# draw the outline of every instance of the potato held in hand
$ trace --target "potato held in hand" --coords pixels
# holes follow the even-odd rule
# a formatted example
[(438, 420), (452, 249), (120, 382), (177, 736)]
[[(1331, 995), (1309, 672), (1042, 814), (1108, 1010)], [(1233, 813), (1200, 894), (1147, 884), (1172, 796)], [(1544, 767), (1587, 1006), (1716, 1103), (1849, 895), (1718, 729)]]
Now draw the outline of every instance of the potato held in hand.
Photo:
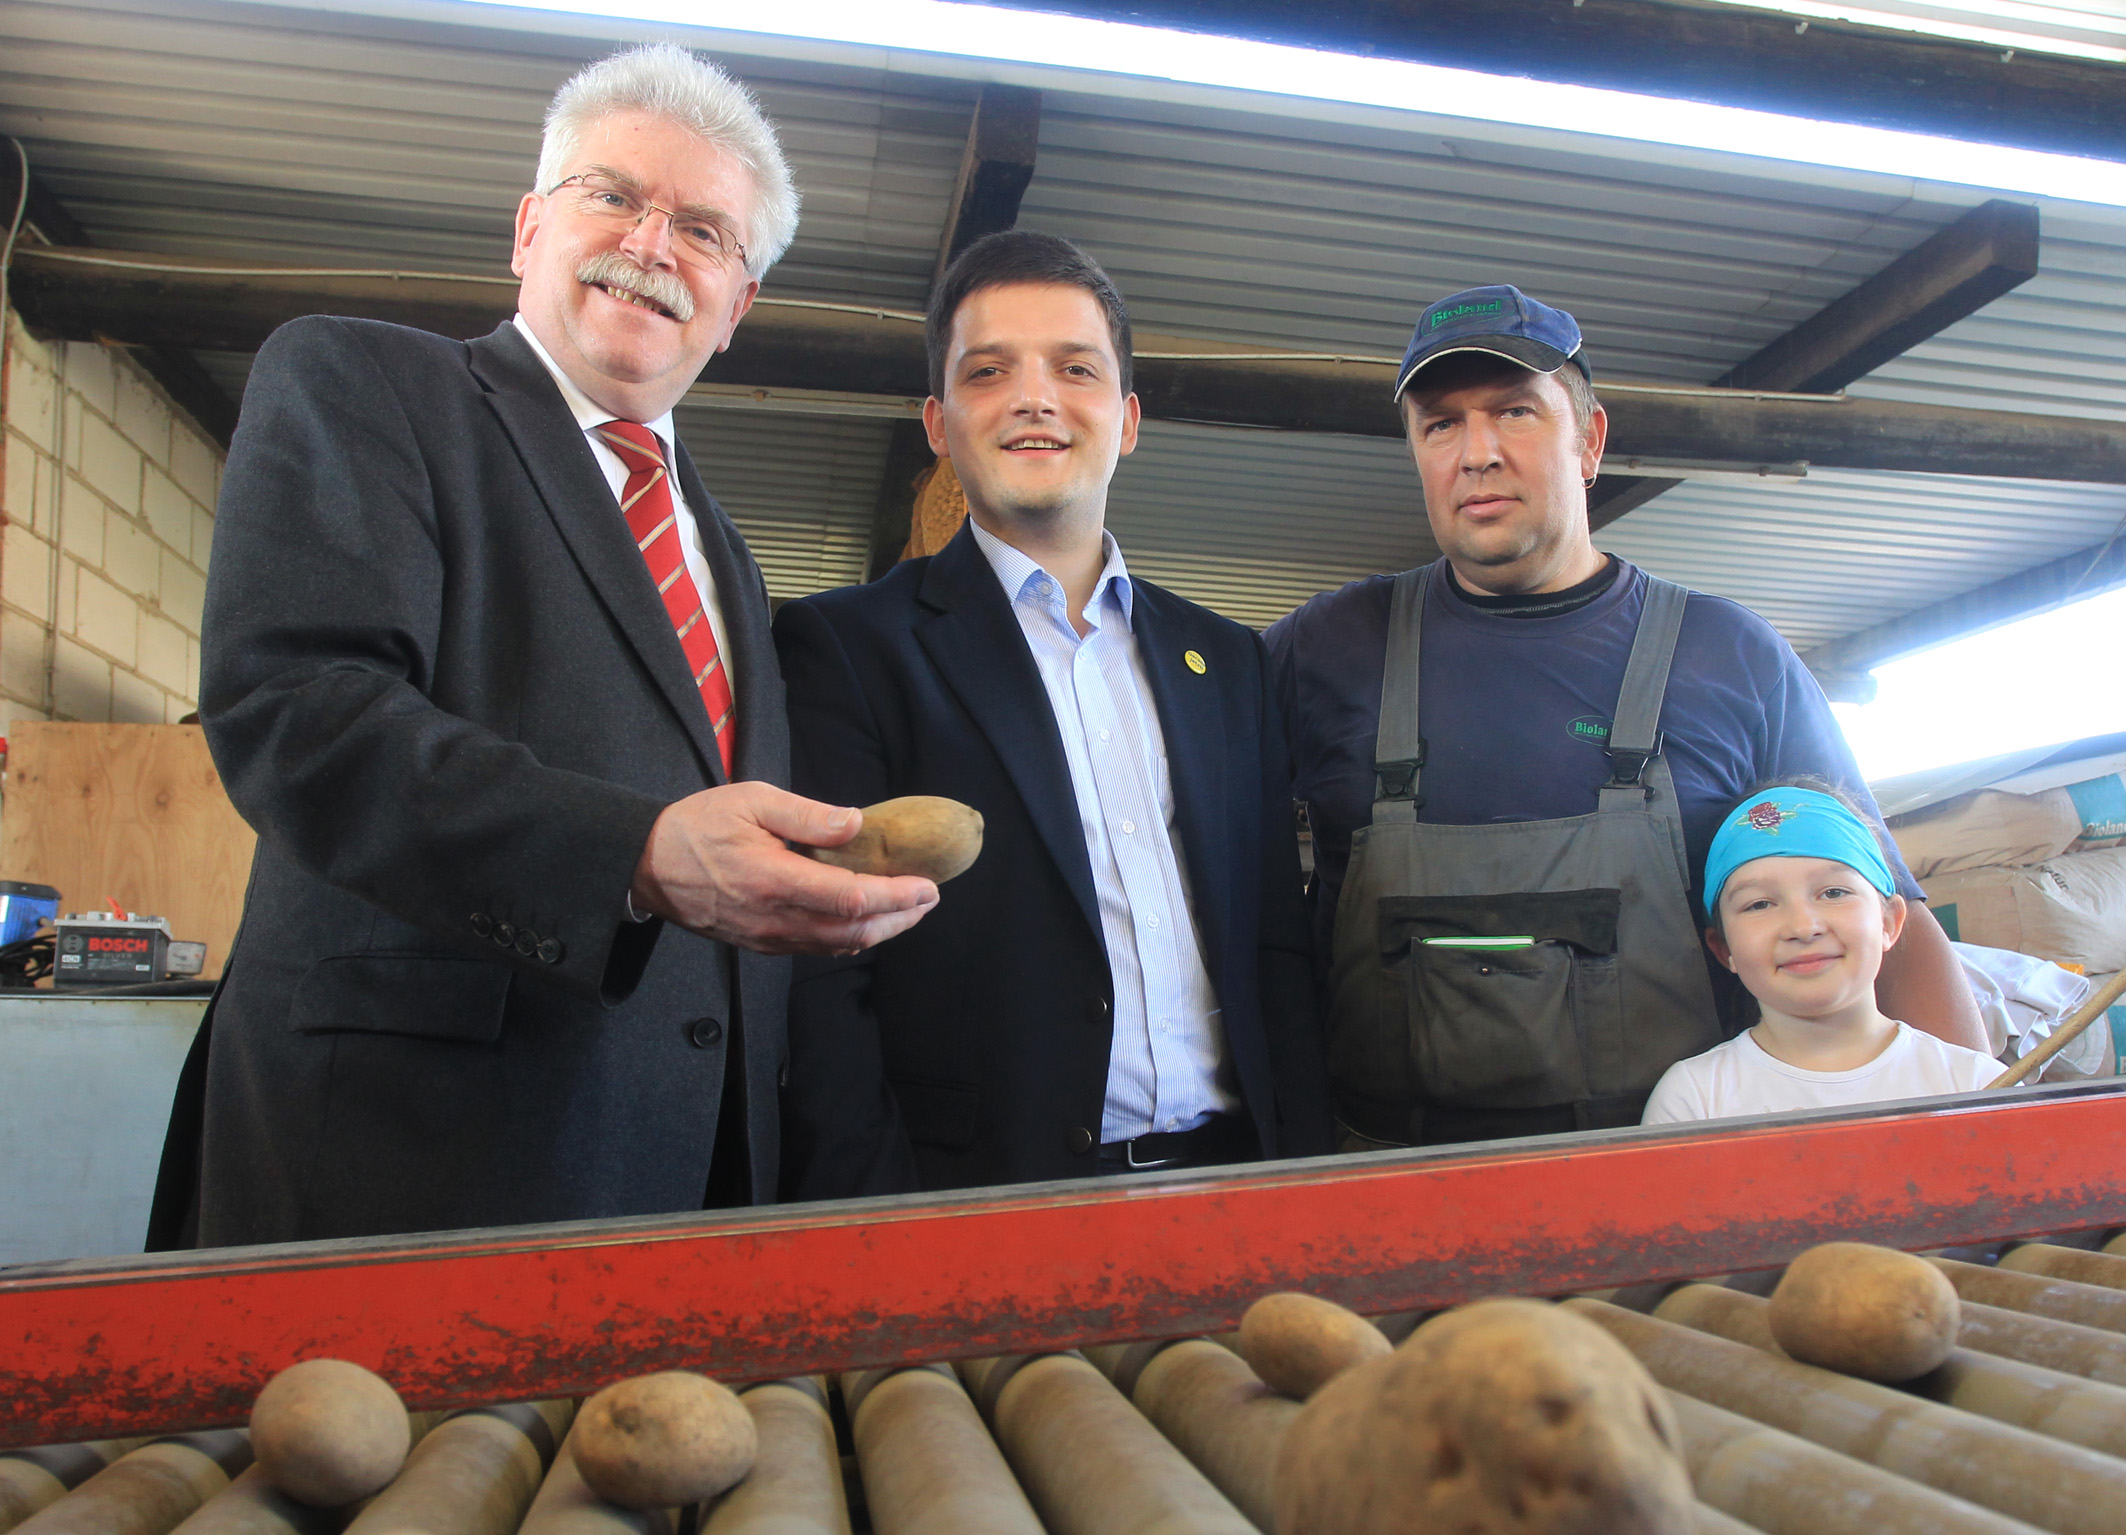
[(1665, 1398), (1632, 1355), (1601, 1328), (1552, 1306), (1529, 1300), (1488, 1300), (1434, 1318), (1391, 1354), (1344, 1372), (1322, 1387), (1294, 1421), (1279, 1452), (1274, 1502), (1276, 1535), (1397, 1535), (1436, 1530), (1479, 1535), (1690, 1535), (1694, 1504), (1676, 1427)]
[(585, 1402), (570, 1432), (569, 1445), (580, 1478), (601, 1498), (620, 1507), (638, 1510), (677, 1507), (715, 1497), (741, 1481), (751, 1470), (759, 1445), (754, 1419), (734, 1393), (705, 1376), (675, 1370), (636, 1378), (605, 1388)]
[(1277, 1292), (1258, 1299), (1242, 1317), (1237, 1343), (1239, 1353), (1266, 1384), (1283, 1395), (1303, 1402), (1341, 1372), (1392, 1352), (1392, 1345), (1373, 1323), (1337, 1303), (1297, 1292)]
[(861, 874), (886, 876), (917, 875), (942, 883), (965, 871), (977, 859), (982, 847), (984, 822), (979, 812), (955, 800), (933, 796), (909, 796), (862, 808), (862, 828), (850, 842), (834, 848), (804, 847), (798, 849), (813, 858)]
[(1929, 1262), (1891, 1248), (1834, 1241), (1807, 1250), (1789, 1266), (1771, 1298), (1767, 1319), (1776, 1343), (1796, 1360), (1879, 1382), (1899, 1384), (1940, 1367), (1956, 1344), (1961, 1325), (1959, 1297), (1949, 1280)]
[(348, 1361), (321, 1358), (302, 1361), (281, 1371), (261, 1390), (249, 1422), (253, 1448), (261, 1473), (274, 1487), (299, 1503), (321, 1508), (339, 1508), (380, 1491), (396, 1477), (410, 1452), (411, 1432), (405, 1408), (392, 1386), (368, 1370)]

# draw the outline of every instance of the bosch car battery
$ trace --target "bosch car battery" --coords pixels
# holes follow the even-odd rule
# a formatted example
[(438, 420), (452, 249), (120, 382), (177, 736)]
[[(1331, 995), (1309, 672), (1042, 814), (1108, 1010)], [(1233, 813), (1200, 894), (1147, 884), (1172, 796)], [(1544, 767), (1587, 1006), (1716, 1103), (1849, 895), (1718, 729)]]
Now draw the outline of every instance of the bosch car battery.
[(60, 988), (105, 987), (161, 982), (175, 975), (196, 975), (201, 971), (205, 945), (172, 941), (166, 918), (111, 912), (91, 912), (63, 916), (57, 919), (53, 986)]

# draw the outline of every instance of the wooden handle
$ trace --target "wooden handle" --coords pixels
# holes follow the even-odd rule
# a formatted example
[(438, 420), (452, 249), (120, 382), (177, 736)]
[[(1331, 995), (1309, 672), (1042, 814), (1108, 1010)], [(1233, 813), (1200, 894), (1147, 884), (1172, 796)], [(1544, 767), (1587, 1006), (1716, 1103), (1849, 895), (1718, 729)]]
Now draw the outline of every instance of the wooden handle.
[(1989, 1090), (2017, 1084), (2038, 1071), (2107, 1011), (2111, 1004), (2126, 992), (2126, 969), (2122, 969), (2080, 1007), (2062, 1027), (2052, 1033), (2039, 1047), (2020, 1059), (1989, 1084)]

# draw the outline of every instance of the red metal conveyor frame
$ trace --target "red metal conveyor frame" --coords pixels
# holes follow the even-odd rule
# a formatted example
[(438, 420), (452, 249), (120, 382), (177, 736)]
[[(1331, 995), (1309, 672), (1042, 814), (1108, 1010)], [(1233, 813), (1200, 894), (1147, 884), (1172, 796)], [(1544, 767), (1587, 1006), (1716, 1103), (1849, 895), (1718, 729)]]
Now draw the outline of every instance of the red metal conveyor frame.
[(2126, 1086), (2091, 1084), (1810, 1116), (1292, 1162), (1161, 1179), (1061, 1183), (950, 1195), (25, 1266), (0, 1271), (0, 1448), (243, 1422), (258, 1387), (286, 1363), (321, 1354), (356, 1360), (388, 1377), (415, 1408), (575, 1395), (629, 1374), (684, 1365), (734, 1380), (1225, 1330), (1266, 1291), (1301, 1287), (1373, 1313), (1446, 1305), (1489, 1293), (1556, 1294), (1643, 1281), (1771, 1267), (1828, 1236), (1860, 1237), (1914, 1250), (2126, 1223)]

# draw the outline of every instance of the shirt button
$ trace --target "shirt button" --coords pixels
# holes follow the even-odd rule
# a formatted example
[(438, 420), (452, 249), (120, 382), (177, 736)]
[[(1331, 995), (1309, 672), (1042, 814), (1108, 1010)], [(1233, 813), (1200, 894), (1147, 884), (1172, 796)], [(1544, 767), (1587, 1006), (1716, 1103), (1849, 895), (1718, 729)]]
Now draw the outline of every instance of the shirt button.
[(1054, 589), (1051, 583), (1044, 581), (1037, 585), (1036, 592), (1043, 598), (1052, 597)]
[(1170, 1033), (1172, 1028), (1171, 1021), (1167, 1018), (1162, 1017), (1159, 1021), (1159, 1028), (1162, 1033)]
[(1098, 731), (1098, 738), (1102, 743), (1109, 742), (1111, 733), (1106, 729), (1102, 729)]
[(1180, 1122), (1178, 1118), (1170, 1118), (1167, 1122), (1167, 1130), (1173, 1131), (1178, 1129)]
[(1133, 834), (1135, 829), (1135, 824), (1133, 820), (1125, 819), (1121, 824), (1121, 830), (1126, 834)]
[(1160, 925), (1160, 918), (1155, 914), (1147, 917), (1147, 923), (1150, 928), (1157, 929)]

